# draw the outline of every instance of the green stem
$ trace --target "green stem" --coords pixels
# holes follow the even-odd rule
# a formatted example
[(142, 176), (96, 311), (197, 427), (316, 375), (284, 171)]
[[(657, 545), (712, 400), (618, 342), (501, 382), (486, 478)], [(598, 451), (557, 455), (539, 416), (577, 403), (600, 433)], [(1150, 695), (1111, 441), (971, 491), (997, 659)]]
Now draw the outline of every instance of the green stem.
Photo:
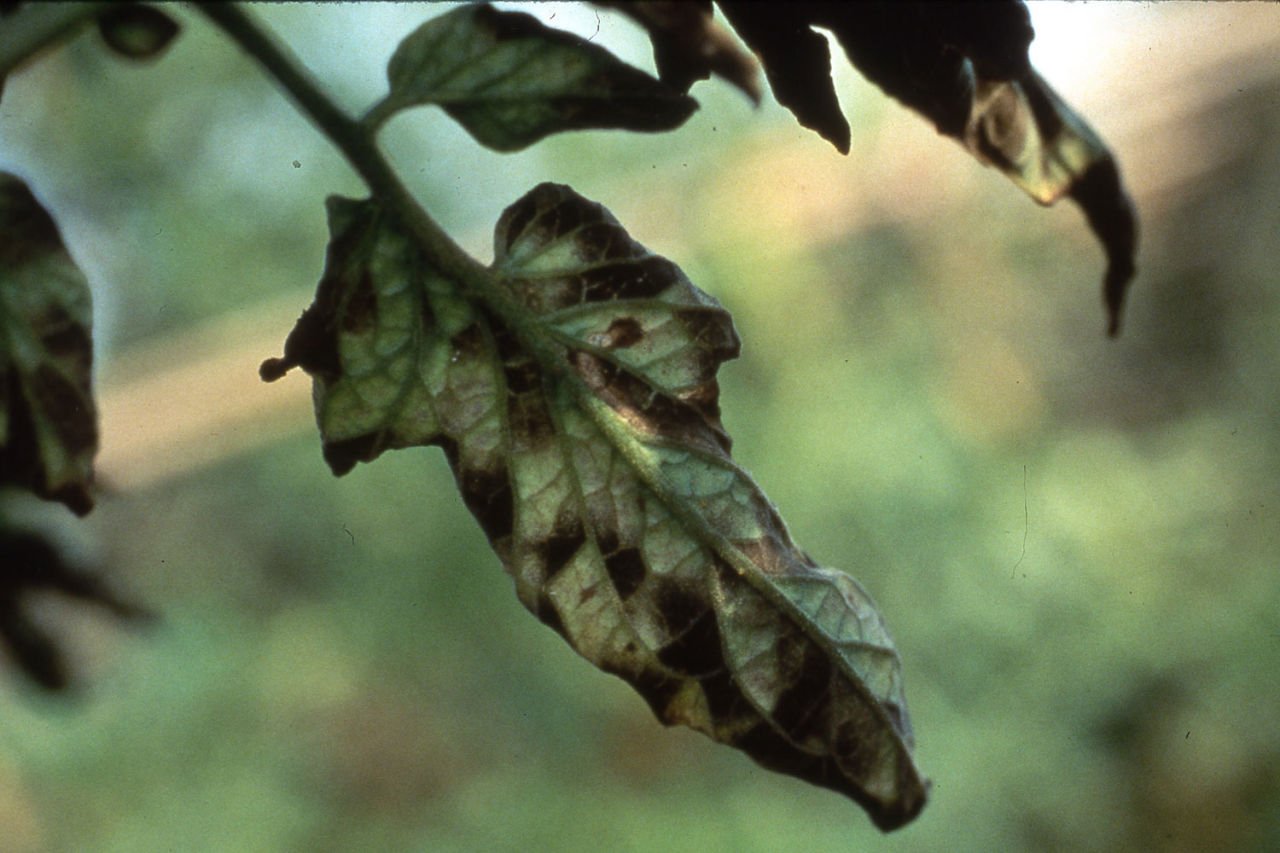
[(376, 128), (356, 120), (337, 107), (296, 57), (235, 4), (209, 3), (196, 7), (255, 59), (291, 96), (298, 106), (335, 145), (381, 203), (393, 211), (441, 273), (459, 282), (471, 295), (484, 303), (537, 356), (548, 356), (547, 361), (560, 362), (551, 353), (544, 337), (531, 333), (527, 309), (499, 283), (493, 274), (456, 244), (407, 190), (376, 144)]
[(0, 30), (3, 34), (3, 40), (0, 44), (0, 78), (4, 76), (43, 49), (74, 34), (75, 30), (109, 8), (108, 4), (76, 2), (54, 4), (27, 4), (11, 15), (0, 19)]

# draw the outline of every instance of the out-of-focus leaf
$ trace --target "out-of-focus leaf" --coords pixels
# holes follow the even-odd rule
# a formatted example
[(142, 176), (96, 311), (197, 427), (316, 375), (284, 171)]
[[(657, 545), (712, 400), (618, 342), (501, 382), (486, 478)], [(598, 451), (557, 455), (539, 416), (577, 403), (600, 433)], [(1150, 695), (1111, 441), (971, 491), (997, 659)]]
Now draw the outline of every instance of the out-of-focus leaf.
[(759, 57), (772, 91), (779, 104), (789, 109), (803, 127), (810, 128), (829, 141), (842, 153), (848, 154), (850, 145), (850, 129), (841, 111), (832, 80), (829, 49), (825, 38), (810, 28), (804, 11), (808, 4), (765, 4), (746, 2), (724, 2), (717, 3), (736, 32)]
[(97, 18), (98, 29), (105, 42), (114, 52), (129, 59), (142, 60), (158, 57), (169, 45), (179, 33), (180, 27), (172, 18), (154, 7), (141, 4), (128, 3), (116, 5)]
[(698, 106), (690, 97), (619, 60), (607, 51), (575, 35), (546, 27), (528, 14), (499, 11), (485, 4), (464, 6), (426, 22), (399, 44), (388, 65), (389, 96), (372, 110), (366, 121), (375, 127), (405, 107), (438, 104), (481, 143), (498, 151), (519, 150), (555, 132), (580, 129), (623, 129), (637, 131), (665, 131), (680, 126)]
[(958, 139), (980, 162), (997, 167), (1035, 200), (1046, 206), (1065, 196), (1079, 203), (1109, 258), (1103, 289), (1111, 334), (1117, 334), (1125, 291), (1135, 272), (1137, 219), (1111, 154), (1094, 131), (1032, 70), (1026, 53), (1034, 34), (1023, 2), (903, 3), (899, 2), (759, 4), (734, 0), (718, 0), (719, 6), (745, 41), (760, 55), (779, 102), (791, 108), (801, 123), (816, 130), (843, 152), (848, 152), (848, 130), (835, 99), (826, 46), (811, 27), (830, 30), (860, 72), (890, 95), (930, 119), (941, 133)]
[(653, 45), (655, 62), (661, 81), (686, 92), (695, 81), (708, 79), (713, 73), (741, 89), (755, 104), (760, 102), (759, 65), (751, 54), (743, 50), (731, 33), (714, 21), (711, 0), (592, 0), (594, 5), (618, 10), (646, 28)]
[(764, 766), (849, 795), (885, 830), (903, 825), (923, 808), (927, 786), (914, 765), (899, 659), (869, 595), (847, 574), (818, 566), (795, 545), (774, 507), (729, 455), (730, 441), (720, 421), (716, 372), (740, 346), (729, 315), (668, 260), (647, 253), (604, 209), (562, 186), (542, 184), (507, 210), (496, 228), (493, 275), (501, 292), (528, 310), (519, 328), (509, 328), (434, 269), (389, 213), (371, 201), (330, 200), (331, 244), (318, 295), (286, 343), (285, 357), (264, 364), (266, 379), (299, 364), (315, 378), (315, 403), (327, 461), (338, 474), (393, 447), (438, 443), (446, 452), (464, 498), (511, 575), (522, 603), (594, 664), (631, 682), (665, 724), (683, 724), (743, 750)]
[(69, 671), (56, 639), (32, 621), (25, 611), (23, 597), (30, 592), (49, 591), (99, 605), (121, 619), (138, 620), (150, 618), (150, 613), (117, 597), (100, 578), (71, 563), (46, 539), (32, 532), (0, 526), (0, 641), (20, 669), (37, 684), (48, 690), (64, 690), (71, 684)]
[(61, 501), (80, 515), (92, 509), (93, 458), (98, 447), (97, 418), (91, 388), (91, 305), (87, 282), (65, 249), (55, 223), (20, 178), (0, 172), (0, 484), (28, 488), (43, 497)]

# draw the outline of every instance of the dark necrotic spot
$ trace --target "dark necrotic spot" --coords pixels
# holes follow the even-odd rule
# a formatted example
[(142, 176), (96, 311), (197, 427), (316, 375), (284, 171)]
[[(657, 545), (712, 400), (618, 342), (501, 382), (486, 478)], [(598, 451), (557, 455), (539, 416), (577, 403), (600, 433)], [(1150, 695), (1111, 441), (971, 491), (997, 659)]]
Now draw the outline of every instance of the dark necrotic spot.
[(509, 255), (514, 245), (523, 235), (525, 229), (536, 215), (538, 210), (531, 193), (512, 205), (503, 215), (501, 226), (505, 234), (505, 242), (504, 253)]
[(479, 324), (475, 323), (454, 334), (450, 339), (450, 344), (453, 353), (460, 359), (475, 357), (484, 353), (485, 347), (484, 333)]
[(457, 477), (464, 500), (491, 542), (495, 542), (509, 535), (513, 529), (514, 511), (513, 496), (508, 471), (504, 467), (494, 471), (479, 469), (466, 469)]
[(683, 682), (679, 679), (665, 676), (650, 670), (641, 670), (639, 673), (631, 674), (618, 672), (614, 673), (627, 680), (638, 693), (642, 696), (658, 719), (665, 725), (670, 725), (677, 721), (668, 717), (668, 709), (672, 701), (680, 691)]
[(541, 622), (554, 630), (562, 636), (567, 637), (566, 629), (558, 611), (550, 597), (543, 593), (538, 598), (535, 615)]
[(710, 715), (717, 723), (728, 724), (726, 728), (733, 728), (733, 722), (748, 719), (759, 719), (759, 715), (742, 694), (728, 669), (725, 668), (698, 679), (699, 684), (707, 701)]
[(378, 430), (355, 437), (338, 441), (325, 443), (322, 450), (325, 461), (336, 476), (343, 476), (354, 468), (357, 463), (371, 461), (379, 455), (384, 448), (384, 434)]
[(87, 405), (87, 388), (81, 390), (49, 364), (43, 363), (38, 368), (28, 385), (28, 390), (40, 414), (49, 421), (58, 436), (60, 443), (73, 454), (93, 449), (97, 442), (97, 427), (95, 414)]
[(343, 331), (354, 334), (364, 332), (376, 326), (378, 300), (371, 273), (368, 268), (361, 268), (357, 279), (347, 294), (341, 315), (341, 327)]
[(613, 222), (599, 221), (581, 228), (574, 236), (576, 246), (581, 256), (593, 261), (643, 258), (646, 253), (643, 247), (631, 238), (623, 228)]
[[(720, 634), (714, 610), (708, 604), (702, 603), (703, 609), (674, 639), (659, 651), (658, 657), (663, 664), (680, 673), (695, 677), (708, 675), (726, 668), (721, 647)], [(671, 624), (672, 619), (683, 619), (694, 605), (694, 600), (687, 596), (676, 596), (682, 602), (676, 606), (678, 611), (686, 611), (674, 614), (662, 609), (663, 617)], [(659, 600), (671, 601), (671, 595), (662, 595)]]
[(605, 333), (604, 349), (618, 349), (629, 348), (643, 339), (644, 333), (642, 326), (638, 321), (630, 317), (624, 317), (613, 320)]
[(508, 424), (520, 448), (532, 448), (543, 444), (555, 434), (554, 423), (542, 398), (536, 395), (508, 396)]
[(579, 519), (573, 518), (566, 521), (558, 522), (551, 536), (540, 544), (539, 548), (545, 568), (544, 582), (549, 581), (567, 565), (585, 543), (586, 538), (582, 523)]
[(639, 587), (645, 578), (647, 569), (641, 553), (638, 548), (628, 547), (617, 551), (606, 556), (605, 561), (606, 570), (621, 600), (626, 601)]
[(626, 299), (638, 299), (654, 297), (680, 280), (679, 269), (669, 260), (656, 256), (650, 256), (639, 260), (601, 266), (581, 274), (584, 302), (595, 302)]
[(826, 711), (829, 698), (828, 694), (832, 671), (830, 660), (811, 642), (800, 640), (789, 650), (779, 648), (779, 655), (799, 659), (790, 661), (789, 671), (782, 677), (791, 683), (780, 695), (772, 712), (775, 723), (794, 741), (801, 742), (813, 734), (819, 733), (826, 721)]
[(92, 344), (87, 329), (72, 318), (65, 310), (58, 306), (52, 306), (32, 326), (40, 332), (42, 345), (54, 357), (61, 360), (73, 361), (87, 369), (91, 360)]
[(520, 356), (516, 360), (504, 363), (503, 371), (508, 391), (513, 394), (520, 395), (540, 389), (541, 385), (541, 375), (536, 363), (530, 359)]

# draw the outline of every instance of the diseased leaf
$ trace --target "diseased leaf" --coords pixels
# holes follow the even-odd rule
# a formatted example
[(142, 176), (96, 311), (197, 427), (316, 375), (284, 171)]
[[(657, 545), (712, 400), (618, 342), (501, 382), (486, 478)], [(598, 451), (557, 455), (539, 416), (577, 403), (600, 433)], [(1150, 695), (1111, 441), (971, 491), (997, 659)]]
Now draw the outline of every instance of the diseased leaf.
[(100, 578), (71, 562), (50, 541), (35, 533), (8, 527), (0, 523), (0, 643), (27, 677), (46, 690), (64, 690), (71, 685), (70, 673), (56, 639), (29, 617), (25, 609), (24, 596), (32, 591), (49, 591), (99, 605), (120, 619), (143, 620), (152, 618), (149, 612), (116, 596)]
[(635, 131), (665, 131), (680, 126), (698, 106), (689, 96), (616, 59), (611, 53), (577, 36), (546, 27), (526, 13), (502, 12), (484, 4), (463, 6), (426, 22), (401, 42), (388, 64), (389, 94), (365, 119), (375, 127), (404, 108), (436, 103), (482, 144), (501, 152), (522, 149), (553, 133), (581, 129), (623, 129)]
[(695, 81), (708, 79), (713, 73), (738, 87), (756, 104), (760, 102), (759, 66), (752, 55), (741, 48), (731, 34), (715, 21), (710, 0), (648, 0), (642, 3), (631, 0), (592, 0), (593, 5), (619, 10), (645, 28), (653, 44), (655, 61), (660, 80), (682, 91), (687, 91)]
[(438, 443), (445, 451), (463, 496), (513, 579), (521, 602), (595, 665), (632, 683), (663, 723), (686, 725), (742, 750), (764, 766), (846, 794), (862, 804), (886, 831), (909, 822), (925, 804), (926, 784), (915, 767), (899, 659), (868, 593), (846, 574), (818, 566), (795, 545), (774, 507), (729, 455), (730, 441), (720, 421), (716, 372), (740, 348), (730, 317), (716, 301), (693, 286), (672, 262), (647, 252), (602, 208), (562, 186), (543, 184), (506, 210), (496, 228), (493, 274), (504, 293), (527, 311), (516, 329), (465, 299), (459, 286), (436, 271), (388, 212), (372, 201), (329, 200), (331, 243), (317, 297), (285, 344), (285, 357), (263, 364), (266, 379), (299, 364), (315, 377), (315, 402), (327, 461), (339, 475), (393, 447)]
[(860, 72), (890, 95), (930, 119), (941, 133), (957, 139), (981, 162), (998, 168), (1040, 204), (1049, 205), (1066, 195), (1079, 204), (1108, 257), (1103, 289), (1110, 335), (1118, 333), (1124, 294), (1135, 272), (1137, 218), (1113, 157), (1095, 132), (1032, 70), (1027, 52), (1034, 35), (1025, 5), (1020, 1), (935, 3), (899, 2), (759, 4), (734, 0), (718, 0), (719, 7), (745, 41), (760, 55), (778, 101), (793, 110), (799, 120), (847, 153), (850, 135), (835, 98), (826, 43), (811, 27), (829, 29)]
[(97, 417), (91, 389), (91, 309), (88, 285), (64, 247), (55, 224), (21, 179), (0, 171), (0, 484), (28, 488), (43, 497), (60, 501), (81, 515), (92, 509), (93, 458), (98, 447)]
[(135, 3), (118, 3), (96, 19), (99, 32), (105, 42), (115, 53), (128, 59), (141, 60), (156, 58), (166, 49), (180, 31), (180, 27), (172, 18), (153, 6)]

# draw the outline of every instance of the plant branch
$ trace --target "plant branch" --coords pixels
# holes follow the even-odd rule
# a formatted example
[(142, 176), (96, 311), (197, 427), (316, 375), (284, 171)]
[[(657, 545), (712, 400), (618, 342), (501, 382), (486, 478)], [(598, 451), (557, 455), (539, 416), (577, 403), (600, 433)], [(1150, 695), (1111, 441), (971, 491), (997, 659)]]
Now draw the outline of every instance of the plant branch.
[(332, 141), (380, 202), (393, 210), (440, 272), (454, 279), (492, 310), (549, 369), (563, 371), (562, 360), (552, 354), (544, 337), (530, 333), (531, 320), (524, 306), (500, 284), (492, 273), (458, 246), (407, 190), (376, 144), (376, 127), (355, 120), (334, 103), (296, 57), (235, 4), (207, 3), (196, 7), (248, 53), (286, 90), (300, 109)]
[(27, 4), (11, 15), (0, 20), (0, 30), (3, 34), (3, 40), (0, 44), (0, 77), (4, 76), (43, 49), (73, 34), (76, 29), (111, 7), (107, 4), (80, 2), (53, 4)]

